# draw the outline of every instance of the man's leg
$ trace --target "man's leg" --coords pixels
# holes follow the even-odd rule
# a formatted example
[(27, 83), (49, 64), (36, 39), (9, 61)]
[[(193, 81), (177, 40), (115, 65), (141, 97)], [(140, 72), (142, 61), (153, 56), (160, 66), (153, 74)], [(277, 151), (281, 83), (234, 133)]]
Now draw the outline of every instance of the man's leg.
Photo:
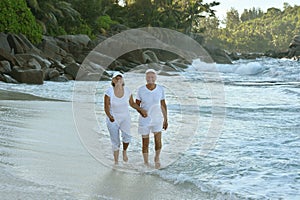
[(148, 158), (149, 141), (149, 134), (147, 135), (142, 135), (142, 151), (144, 160), (144, 164), (147, 165), (149, 165)]
[(162, 146), (161, 137), (161, 132), (156, 132), (155, 134), (154, 132), (155, 148), (155, 155), (154, 160), (155, 164), (155, 168), (158, 168), (156, 169), (160, 168), (160, 154)]

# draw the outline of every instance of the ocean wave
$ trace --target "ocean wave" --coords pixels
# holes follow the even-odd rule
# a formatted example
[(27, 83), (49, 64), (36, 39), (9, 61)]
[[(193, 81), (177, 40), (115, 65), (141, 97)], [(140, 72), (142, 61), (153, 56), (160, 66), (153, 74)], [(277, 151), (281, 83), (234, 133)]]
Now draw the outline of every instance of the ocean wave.
[[(216, 199), (220, 200), (233, 199), (231, 200), (240, 199), (247, 199), (247, 198), (239, 194), (233, 192), (229, 190), (225, 190), (217, 186), (219, 185), (213, 182), (215, 181), (210, 181), (209, 178), (201, 178), (197, 175), (197, 171), (201, 171), (200, 169), (199, 162), (193, 162), (194, 159), (188, 162), (184, 161), (185, 164), (181, 163), (176, 163), (164, 170), (154, 171), (151, 174), (157, 175), (163, 179), (172, 182), (176, 185), (179, 185), (184, 188), (190, 188), (192, 193), (197, 191), (203, 193), (201, 196), (205, 196), (206, 199)], [(183, 166), (184, 171), (178, 170)], [(190, 166), (185, 166), (187, 164)], [(188, 169), (193, 168), (195, 169)]]
[(195, 59), (190, 66), (189, 65), (188, 71), (210, 72), (232, 73), (234, 73), (242, 75), (255, 75), (260, 73), (267, 69), (266, 68), (265, 66), (264, 66), (259, 62), (240, 63), (232, 64), (225, 64), (207, 63), (203, 62), (199, 59)]

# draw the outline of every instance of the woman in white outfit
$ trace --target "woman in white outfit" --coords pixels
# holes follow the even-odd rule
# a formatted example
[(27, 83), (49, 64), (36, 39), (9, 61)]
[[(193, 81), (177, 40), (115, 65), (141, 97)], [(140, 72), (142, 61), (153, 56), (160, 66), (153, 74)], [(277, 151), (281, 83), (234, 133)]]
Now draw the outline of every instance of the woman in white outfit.
[(106, 121), (107, 127), (109, 132), (112, 145), (114, 160), (115, 164), (118, 164), (119, 150), (121, 144), (120, 139), (120, 132), (122, 136), (123, 150), (123, 161), (127, 162), (128, 160), (126, 151), (130, 142), (131, 138), (130, 127), (131, 120), (129, 110), (129, 105), (135, 109), (143, 115), (147, 116), (147, 114), (139, 105), (134, 102), (132, 95), (129, 89), (124, 86), (123, 74), (119, 72), (115, 72), (112, 77), (112, 87), (108, 88), (105, 93), (104, 98), (104, 109), (107, 116)]
[(167, 108), (165, 100), (165, 96), (163, 86), (156, 84), (155, 82), (157, 78), (156, 71), (152, 69), (148, 69), (145, 74), (146, 74), (146, 84), (138, 88), (137, 92), (136, 103), (143, 109), (147, 111), (146, 117), (142, 112), (139, 118), (139, 122), (138, 131), (142, 136), (142, 149), (143, 157), (145, 165), (149, 165), (148, 162), (149, 135), (149, 134), (154, 132), (155, 151), (155, 155), (154, 160), (156, 168), (160, 168), (160, 158), (159, 158), (162, 146), (161, 137), (162, 129), (166, 130), (168, 126), (167, 113)]

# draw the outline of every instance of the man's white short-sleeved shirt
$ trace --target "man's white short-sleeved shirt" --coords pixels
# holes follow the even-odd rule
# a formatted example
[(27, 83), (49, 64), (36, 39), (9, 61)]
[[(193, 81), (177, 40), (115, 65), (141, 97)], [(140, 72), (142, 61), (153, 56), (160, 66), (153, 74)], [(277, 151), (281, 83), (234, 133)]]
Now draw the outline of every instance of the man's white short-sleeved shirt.
[(161, 100), (164, 100), (165, 98), (164, 90), (163, 86), (156, 84), (156, 85), (155, 89), (151, 90), (148, 89), (145, 85), (138, 88), (137, 93), (136, 99), (140, 101), (141, 101), (140, 107), (147, 111), (147, 117), (145, 118), (141, 116), (139, 118), (139, 126), (154, 126), (161, 123), (163, 119), (163, 117), (161, 107)]

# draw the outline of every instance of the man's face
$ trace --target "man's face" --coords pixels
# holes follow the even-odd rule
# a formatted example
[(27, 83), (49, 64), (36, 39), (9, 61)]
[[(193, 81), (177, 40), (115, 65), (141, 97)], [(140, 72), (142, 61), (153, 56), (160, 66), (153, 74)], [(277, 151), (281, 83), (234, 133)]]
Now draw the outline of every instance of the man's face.
[(156, 74), (152, 72), (148, 72), (146, 75), (146, 78), (147, 84), (154, 84), (156, 80)]

